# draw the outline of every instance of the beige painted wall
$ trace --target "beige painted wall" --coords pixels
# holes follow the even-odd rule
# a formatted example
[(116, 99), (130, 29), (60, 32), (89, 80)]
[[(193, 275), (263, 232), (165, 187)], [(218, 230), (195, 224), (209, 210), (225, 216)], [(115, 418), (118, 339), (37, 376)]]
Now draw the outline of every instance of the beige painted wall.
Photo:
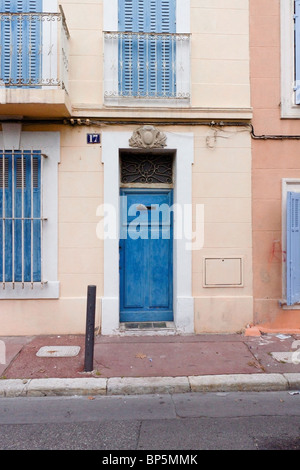
[[(192, 278), (195, 303), (195, 332), (218, 332), (241, 331), (252, 319), (251, 218), (251, 167), (250, 136), (248, 131), (242, 128), (227, 128), (214, 132), (207, 125), (189, 128), (179, 127), (177, 132), (195, 132), (195, 159), (193, 167), (193, 199), (194, 211), (197, 204), (204, 205), (205, 226), (203, 248), (192, 253), (193, 274)], [(97, 225), (100, 219), (96, 214), (97, 208), (103, 201), (103, 167), (101, 161), (101, 149), (100, 145), (90, 146), (86, 145), (86, 132), (100, 129), (81, 127), (57, 127), (51, 126), (51, 130), (59, 130), (61, 134), (61, 161), (59, 168), (58, 246), (59, 250), (58, 277), (60, 284), (60, 299), (54, 300), (1, 301), (2, 318), (0, 334), (46, 334), (83, 333), (85, 326), (86, 302), (86, 292), (88, 284), (95, 284), (97, 288), (97, 325), (100, 325), (101, 299), (103, 292), (103, 242), (99, 240), (96, 233)], [(243, 285), (239, 287), (203, 287), (203, 268), (204, 258), (241, 258), (243, 269)], [(224, 275), (231, 278), (231, 267)], [(46, 126), (40, 126), (29, 130), (42, 130)], [(126, 127), (133, 132), (136, 126)], [(114, 131), (125, 129), (120, 126)], [(198, 229), (194, 222), (193, 230)]]
[[(103, 0), (61, 0), (70, 32), (69, 83), (69, 95), (75, 116), (88, 117), (132, 117), (141, 119), (141, 124), (145, 124), (145, 117), (174, 119), (181, 118), (230, 118), (238, 120), (250, 116), (248, 0), (191, 0), (191, 106), (184, 109), (124, 109), (109, 109), (103, 105), (103, 41), (102, 26)], [(195, 332), (226, 332), (239, 331), (252, 321), (251, 168), (251, 142), (249, 131), (239, 127), (232, 127), (219, 130), (202, 126), (167, 127), (170, 132), (193, 132), (195, 139), (193, 174), (193, 204), (204, 204), (205, 224), (204, 248), (193, 253), (193, 294), (195, 301)], [(86, 132), (102, 132), (97, 127), (39, 125), (26, 130), (55, 130), (61, 132), (61, 162), (59, 166), (58, 248), (59, 252), (58, 277), (60, 284), (60, 299), (56, 300), (0, 301), (1, 314), (0, 335), (19, 334), (60, 334), (85, 332), (86, 290), (88, 284), (96, 284), (98, 299), (96, 324), (100, 324), (101, 307), (100, 302), (103, 291), (103, 245), (96, 235), (98, 205), (103, 202), (103, 167), (101, 163), (101, 146), (86, 146)], [(203, 263), (205, 258), (242, 258), (243, 285), (238, 287), (203, 287)], [(134, 131), (138, 125), (106, 129)], [(229, 267), (228, 278), (233, 275)]]
[[(249, 69), (249, 27), (248, 0), (224, 0), (220, 1), (202, 0), (191, 0), (191, 106), (199, 108), (249, 108), (250, 104)], [(87, 105), (93, 108), (101, 108), (103, 104), (103, 24), (102, 20), (103, 10), (103, 0), (91, 0), (83, 2), (78, 0), (61, 0), (70, 33), (69, 82), (70, 95), (73, 106), (83, 108)]]
[[(241, 330), (252, 321), (252, 268), (251, 209), (251, 140), (248, 130), (233, 127), (215, 132), (205, 127), (197, 129), (195, 140), (195, 161), (193, 169), (193, 204), (204, 204), (204, 246), (202, 250), (193, 252), (193, 294), (195, 298), (195, 327), (197, 332), (232, 332)], [(204, 258), (219, 258), (221, 265), (227, 261), (228, 267), (224, 270), (225, 282), (233, 282), (235, 286), (217, 287), (204, 287), (204, 279), (206, 275), (204, 271)], [(236, 286), (236, 262), (230, 263), (228, 259), (242, 259), (242, 286)], [(218, 277), (218, 264), (216, 270), (212, 272), (211, 282), (221, 283)]]
[[(101, 304), (100, 299), (103, 293), (103, 242), (97, 237), (96, 230), (100, 218), (96, 216), (97, 207), (103, 202), (103, 169), (101, 161), (101, 150), (99, 145), (91, 146), (86, 146), (86, 137), (87, 129), (62, 126), (40, 126), (26, 127), (31, 131), (59, 131), (61, 136), (61, 159), (58, 169), (59, 175), (58, 182), (59, 186), (58, 221), (58, 279), (60, 283), (60, 298), (51, 300), (2, 300), (0, 304), (1, 317), (0, 330), (0, 335), (49, 334), (83, 333), (85, 329), (87, 285), (97, 285), (97, 297), (96, 326), (100, 325)], [(95, 132), (95, 128), (89, 127), (89, 132)]]

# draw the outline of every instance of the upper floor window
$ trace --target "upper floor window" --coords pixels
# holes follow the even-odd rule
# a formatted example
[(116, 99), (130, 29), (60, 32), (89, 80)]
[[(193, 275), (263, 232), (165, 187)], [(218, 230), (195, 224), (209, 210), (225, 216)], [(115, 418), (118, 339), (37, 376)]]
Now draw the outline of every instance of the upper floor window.
[(281, 116), (284, 118), (300, 118), (300, 0), (281, 0)]
[[(112, 100), (112, 103), (125, 104), (131, 102), (142, 104), (151, 100), (151, 104), (160, 103), (164, 100), (188, 100), (189, 96), (189, 70), (190, 66), (189, 55), (189, 32), (178, 31), (177, 17), (179, 9), (178, 4), (182, 4), (182, 0), (150, 0), (146, 2), (142, 0), (118, 0), (117, 7), (117, 21), (114, 28), (105, 31), (105, 95), (106, 101)], [(190, 12), (186, 12), (187, 17)]]
[(41, 72), (41, 22), (34, 13), (42, 12), (42, 0), (0, 0), (1, 24), (1, 79), (7, 84), (12, 85), (16, 84), (21, 85), (35, 85), (39, 83), (39, 79)]
[(150, 0), (146, 2), (138, 0), (124, 0), (119, 3), (119, 95), (124, 96), (159, 97), (176, 97), (176, 74), (175, 61), (176, 47), (175, 0)]
[[(43, 0), (0, 0), (0, 82), (7, 87), (32, 87), (36, 88), (46, 86), (67, 88), (68, 62), (68, 39), (69, 35), (62, 9), (58, 13), (56, 0), (51, 2)], [(49, 8), (49, 4), (53, 10), (45, 12), (44, 7)]]
[(299, 105), (300, 103), (300, 0), (295, 0), (295, 12), (294, 16), (295, 30), (295, 88), (294, 86), (295, 92), (295, 104)]

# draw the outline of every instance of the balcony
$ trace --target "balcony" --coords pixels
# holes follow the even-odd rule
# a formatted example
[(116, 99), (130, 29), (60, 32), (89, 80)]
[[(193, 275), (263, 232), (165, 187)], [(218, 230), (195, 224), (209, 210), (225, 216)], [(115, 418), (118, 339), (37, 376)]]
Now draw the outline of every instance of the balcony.
[(7, 117), (11, 116), (48, 118), (55, 117), (67, 117), (72, 113), (68, 93), (68, 48), (69, 34), (63, 10), (61, 8), (59, 13), (0, 13), (0, 115)]
[(105, 31), (104, 36), (104, 96), (106, 105), (119, 106), (163, 106), (185, 107), (189, 105), (190, 99), (190, 34), (175, 33), (115, 32)]

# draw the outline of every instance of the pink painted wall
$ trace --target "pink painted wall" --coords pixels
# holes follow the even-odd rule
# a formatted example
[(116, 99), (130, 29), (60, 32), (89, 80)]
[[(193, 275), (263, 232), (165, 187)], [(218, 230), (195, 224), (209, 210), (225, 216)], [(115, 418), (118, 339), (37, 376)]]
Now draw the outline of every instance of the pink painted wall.
[[(254, 323), (279, 331), (296, 330), (300, 328), (300, 310), (285, 310), (279, 306), (279, 302), (282, 297), (282, 265), (285, 261), (285, 255), (282, 243), (282, 202), (282, 178), (300, 178), (300, 141), (282, 140), (252, 140), (253, 169), (252, 178), (253, 204), (253, 273), (254, 305)], [(300, 122), (296, 119), (281, 119), (280, 53), (280, 0), (250, 0), (250, 54), (251, 96), (253, 111), (253, 127), (256, 135), (300, 134)]]

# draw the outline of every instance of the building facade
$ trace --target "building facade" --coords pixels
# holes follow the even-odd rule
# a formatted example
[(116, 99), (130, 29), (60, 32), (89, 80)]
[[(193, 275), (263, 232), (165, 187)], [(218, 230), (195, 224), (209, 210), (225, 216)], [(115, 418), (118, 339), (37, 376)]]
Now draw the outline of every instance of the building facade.
[(97, 286), (96, 325), (100, 334), (120, 334), (131, 327), (156, 332), (200, 333), (241, 331), (253, 320), (251, 126), (249, 35), (249, 0), (148, 0), (94, 0), (89, 2), (62, 0), (60, 6), (56, 0), (0, 0), (1, 36), (0, 141), (0, 283), (0, 335), (75, 334), (85, 332), (86, 296), (88, 284)]
[(271, 0), (266, 2), (250, 1), (250, 46), (251, 68), (251, 88), (253, 112), (253, 234), (254, 309), (254, 323), (270, 331), (290, 331), (299, 330), (300, 313), (299, 306), (299, 231), (298, 227), (299, 207), (298, 198), (300, 186), (299, 157), (299, 120), (300, 116), (299, 99), (299, 66), (300, 2), (296, 0)]

